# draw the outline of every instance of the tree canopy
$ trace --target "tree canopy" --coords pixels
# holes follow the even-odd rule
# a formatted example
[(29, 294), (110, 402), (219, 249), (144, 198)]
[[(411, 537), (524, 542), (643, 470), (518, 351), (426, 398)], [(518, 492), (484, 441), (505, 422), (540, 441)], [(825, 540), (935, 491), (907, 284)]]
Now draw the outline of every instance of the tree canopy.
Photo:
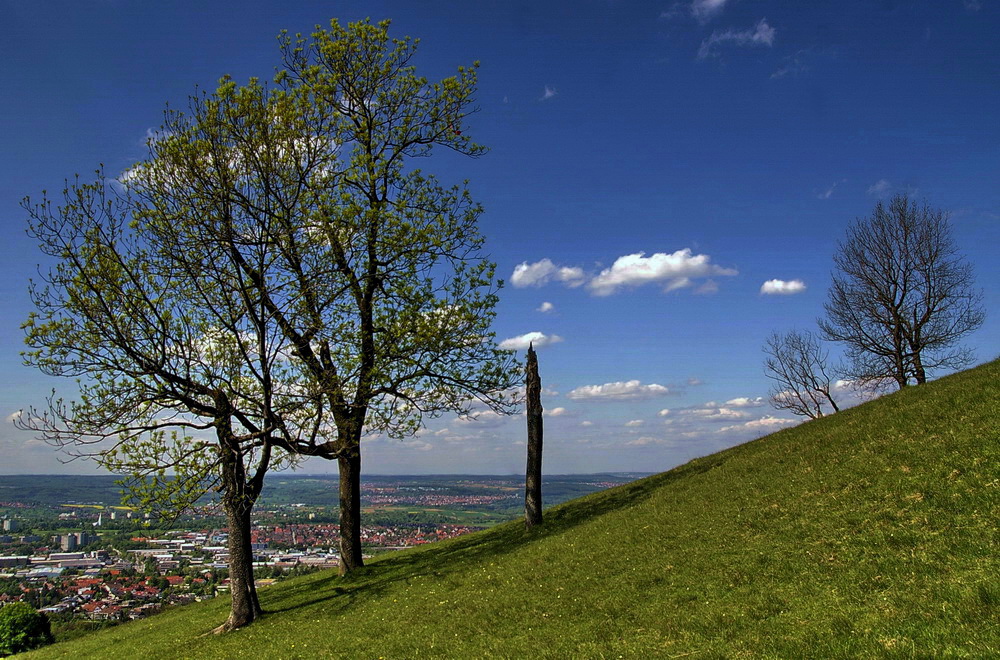
[[(25, 424), (68, 446), (80, 446), (81, 439), (118, 440), (96, 454), (107, 465), (134, 465), (190, 502), (211, 475), (231, 472), (230, 491), (254, 498), (275, 447), (292, 457), (316, 456), (339, 461), (342, 566), (360, 567), (360, 441), (366, 433), (402, 437), (417, 431), (427, 416), (466, 411), (477, 402), (504, 413), (512, 409), (511, 390), (518, 378), (512, 354), (498, 348), (490, 328), (500, 286), (476, 222), (482, 211), (464, 184), (445, 186), (412, 164), (440, 147), (476, 158), (486, 150), (470, 140), (464, 121), (473, 110), (476, 64), (434, 84), (418, 76), (410, 62), (417, 42), (388, 38), (388, 22), (341, 25), (334, 21), (307, 37), (281, 36), (283, 62), (273, 87), (252, 78), (245, 86), (225, 77), (214, 92), (193, 95), (185, 111), (167, 110), (162, 128), (149, 143), (149, 157), (123, 174), (115, 192), (107, 181), (69, 186), (63, 207), (29, 206), (34, 236), (58, 265), (33, 293), (38, 311), (28, 320), (28, 362), (51, 374), (80, 377), (80, 399), (69, 404), (54, 398), (45, 414), (28, 414)], [(196, 432), (210, 429), (219, 437), (214, 455)], [(238, 458), (256, 458), (257, 475), (246, 475)]]
[(887, 204), (879, 200), (871, 216), (852, 223), (834, 258), (836, 269), (826, 305), (826, 317), (818, 322), (825, 338), (845, 345), (847, 361), (844, 375), (860, 383), (878, 387), (891, 382), (902, 388), (911, 382), (925, 383), (928, 372), (939, 368), (962, 368), (971, 362), (971, 352), (957, 344), (962, 337), (980, 326), (984, 319), (980, 293), (974, 289), (973, 268), (962, 258), (952, 236), (950, 223), (945, 212), (916, 204), (905, 195), (895, 195)]

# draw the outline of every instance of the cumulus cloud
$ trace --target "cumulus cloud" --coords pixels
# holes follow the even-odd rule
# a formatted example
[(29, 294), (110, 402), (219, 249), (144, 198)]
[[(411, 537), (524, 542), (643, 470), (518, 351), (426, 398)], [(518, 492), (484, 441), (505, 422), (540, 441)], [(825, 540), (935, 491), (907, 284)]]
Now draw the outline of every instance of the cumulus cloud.
[(578, 286), (583, 283), (584, 275), (582, 269), (573, 267), (558, 267), (547, 257), (539, 261), (531, 264), (524, 262), (516, 266), (511, 277), (511, 283), (518, 288), (543, 285), (553, 280), (562, 282), (568, 286)]
[(771, 416), (765, 416), (765, 417), (740, 424), (723, 427), (719, 430), (720, 433), (724, 432), (742, 430), (758, 431), (763, 430), (773, 430), (784, 426), (797, 424), (798, 420), (778, 418)]
[(690, 286), (692, 277), (727, 276), (736, 275), (738, 271), (711, 264), (709, 255), (693, 255), (690, 248), (684, 248), (671, 254), (659, 253), (646, 257), (644, 251), (619, 257), (610, 268), (605, 269), (590, 281), (587, 286), (594, 295), (603, 296), (611, 295), (622, 287), (637, 286), (648, 283), (662, 283), (665, 291)]
[(418, 440), (405, 440), (400, 443), (404, 448), (413, 449), (420, 451), (429, 451), (433, 449), (433, 445), (424, 441)]
[(707, 408), (691, 409), (685, 413), (705, 421), (729, 421), (743, 419), (750, 417), (749, 413), (736, 409), (725, 407), (705, 407)]
[(697, 377), (692, 377), (687, 379), (687, 385), (692, 386), (699, 386), (705, 383)]
[(657, 413), (658, 415), (659, 416), (664, 417), (670, 415), (671, 411), (670, 409), (662, 409)]
[(568, 411), (563, 407), (557, 407), (545, 412), (545, 416), (555, 417), (565, 415)]
[(492, 410), (477, 410), (459, 416), (455, 419), (455, 423), (463, 427), (466, 425), (474, 425), (483, 428), (494, 428), (502, 425), (507, 422), (509, 416), (503, 414)]
[(691, 7), (691, 14), (700, 22), (706, 22), (720, 13), (728, 0), (693, 0)]
[(765, 19), (761, 19), (754, 27), (739, 31), (731, 29), (713, 32), (708, 39), (702, 42), (698, 52), (698, 59), (705, 59), (718, 54), (718, 49), (722, 46), (729, 45), (742, 47), (747, 46), (772, 46), (776, 32), (774, 28), (768, 25)]
[(625, 425), (627, 427), (638, 427), (643, 425), (644, 421), (640, 419), (635, 419), (637, 420), (632, 420), (628, 421)]
[(581, 422), (580, 426), (583, 427), (588, 427), (593, 426), (593, 422), (585, 420)]
[(554, 311), (554, 305), (550, 302), (546, 301), (541, 303), (541, 305), (535, 310), (543, 313), (548, 313)]
[(725, 402), (726, 406), (734, 408), (759, 407), (766, 405), (767, 401), (762, 397), (736, 397), (738, 398), (731, 399)]
[(760, 289), (760, 294), (765, 295), (791, 295), (800, 293), (806, 290), (806, 286), (802, 280), (796, 279), (787, 281), (778, 279), (772, 279), (763, 283)]
[(553, 88), (548, 85), (545, 85), (543, 93), (539, 100), (544, 101), (551, 99), (558, 95), (557, 90)]
[(665, 443), (666, 441), (662, 439), (649, 436), (641, 436), (641, 437), (628, 440), (624, 444), (628, 446), (645, 446)]
[(571, 399), (578, 400), (590, 399), (603, 400), (629, 400), (644, 399), (667, 395), (671, 392), (666, 386), (655, 384), (643, 385), (638, 379), (625, 382), (616, 382), (599, 385), (582, 386), (571, 391), (566, 395)]
[(563, 338), (557, 335), (547, 335), (541, 332), (535, 331), (518, 336), (509, 338), (500, 342), (499, 348), (503, 350), (526, 350), (531, 344), (536, 348), (540, 348), (563, 341)]

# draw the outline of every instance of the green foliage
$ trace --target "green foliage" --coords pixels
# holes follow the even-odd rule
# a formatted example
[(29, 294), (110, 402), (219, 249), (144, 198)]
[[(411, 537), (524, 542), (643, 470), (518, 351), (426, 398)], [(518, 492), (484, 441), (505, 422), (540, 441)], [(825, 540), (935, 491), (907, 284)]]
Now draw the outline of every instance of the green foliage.
[(1000, 652), (1000, 569), (996, 523), (1000, 512), (1000, 361), (898, 393), (681, 466), (668, 472), (547, 509), (544, 525), (528, 533), (519, 519), (482, 532), (404, 552), (387, 553), (347, 579), (328, 571), (261, 590), (262, 606), (272, 615), (225, 639), (204, 635), (226, 605), (217, 601), (186, 607), (38, 653), (33, 657), (123, 655), (153, 657), (552, 657), (996, 657)]
[(0, 656), (5, 656), (29, 650), (52, 643), (53, 639), (48, 618), (44, 613), (40, 613), (26, 603), (20, 602), (14, 602), (0, 607)]

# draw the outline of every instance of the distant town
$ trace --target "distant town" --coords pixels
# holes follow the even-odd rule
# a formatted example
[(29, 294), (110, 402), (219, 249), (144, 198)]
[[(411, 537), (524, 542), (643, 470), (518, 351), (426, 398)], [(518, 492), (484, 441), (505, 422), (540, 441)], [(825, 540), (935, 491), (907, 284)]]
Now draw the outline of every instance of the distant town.
[[(216, 502), (207, 501), (171, 520), (121, 504), (121, 492), (113, 477), (51, 476), (0, 476), (0, 603), (23, 601), (50, 615), (56, 635), (65, 639), (94, 628), (149, 616), (167, 607), (212, 598), (228, 592), (228, 532)], [(448, 475), (442, 476), (370, 477), (363, 481), (362, 502), (365, 518), (362, 539), (368, 556), (460, 536), (520, 516), (523, 506), (523, 477)], [(261, 588), (287, 576), (339, 567), (336, 476), (280, 475), (268, 486), (255, 512), (252, 540), (256, 581)], [(542, 484), (547, 506), (630, 481), (643, 475), (629, 474), (547, 476)]]

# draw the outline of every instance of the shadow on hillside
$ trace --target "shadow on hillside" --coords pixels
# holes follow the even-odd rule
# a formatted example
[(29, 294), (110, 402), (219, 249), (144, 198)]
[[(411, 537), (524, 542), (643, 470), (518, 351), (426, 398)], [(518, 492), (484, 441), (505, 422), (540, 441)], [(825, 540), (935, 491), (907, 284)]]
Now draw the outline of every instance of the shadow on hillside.
[(333, 574), (282, 589), (278, 602), (267, 608), (267, 614), (276, 614), (326, 602), (326, 613), (332, 615), (348, 610), (360, 599), (376, 597), (394, 584), (425, 576), (445, 577), (456, 572), (468, 571), (472, 565), (490, 561), (544, 538), (561, 534), (578, 525), (612, 512), (634, 506), (648, 499), (659, 489), (670, 483), (712, 470), (725, 462), (729, 452), (697, 459), (670, 471), (567, 502), (544, 512), (544, 524), (529, 531), (524, 528), (523, 521), (515, 520), (485, 531), (464, 536), (415, 551), (401, 551), (379, 560), (348, 576), (341, 577)]

